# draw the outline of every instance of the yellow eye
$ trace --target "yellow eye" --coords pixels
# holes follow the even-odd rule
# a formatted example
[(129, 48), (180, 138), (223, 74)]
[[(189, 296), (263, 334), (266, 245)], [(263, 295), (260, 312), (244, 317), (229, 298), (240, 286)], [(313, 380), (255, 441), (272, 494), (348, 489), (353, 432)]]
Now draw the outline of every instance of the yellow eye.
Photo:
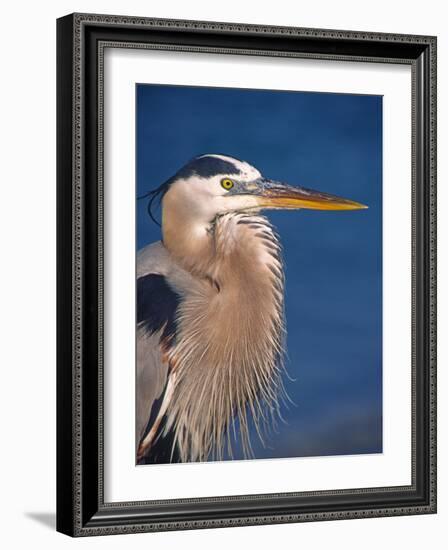
[(225, 178), (221, 180), (221, 185), (224, 189), (229, 190), (233, 188), (234, 184), (234, 183), (231, 179)]

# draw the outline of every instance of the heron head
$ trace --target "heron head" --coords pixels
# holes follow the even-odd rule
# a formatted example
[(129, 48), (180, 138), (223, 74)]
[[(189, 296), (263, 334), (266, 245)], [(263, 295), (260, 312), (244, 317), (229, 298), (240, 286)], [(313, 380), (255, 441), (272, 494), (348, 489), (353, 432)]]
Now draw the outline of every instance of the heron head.
[(206, 223), (213, 221), (217, 216), (231, 212), (259, 211), (265, 209), (303, 209), (326, 210), (352, 210), (368, 208), (362, 204), (325, 193), (264, 178), (257, 169), (246, 162), (228, 156), (213, 154), (206, 154), (193, 159), (157, 190), (163, 197), (163, 206), (168, 205), (170, 210), (174, 209), (177, 215), (184, 213)]

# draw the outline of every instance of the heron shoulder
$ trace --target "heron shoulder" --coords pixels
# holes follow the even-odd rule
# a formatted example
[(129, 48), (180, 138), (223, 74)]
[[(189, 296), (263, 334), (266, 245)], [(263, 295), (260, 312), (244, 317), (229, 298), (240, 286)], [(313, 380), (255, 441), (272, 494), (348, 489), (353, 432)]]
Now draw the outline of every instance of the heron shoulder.
[(138, 251), (137, 256), (137, 278), (141, 277), (150, 273), (162, 275), (168, 275), (172, 267), (172, 261), (170, 254), (161, 241), (157, 241), (146, 246)]
[(139, 251), (137, 255), (137, 279), (141, 278), (150, 274), (163, 276), (168, 285), (181, 296), (184, 296), (200, 290), (205, 283), (196, 279), (180, 265), (161, 241), (159, 241), (146, 246)]

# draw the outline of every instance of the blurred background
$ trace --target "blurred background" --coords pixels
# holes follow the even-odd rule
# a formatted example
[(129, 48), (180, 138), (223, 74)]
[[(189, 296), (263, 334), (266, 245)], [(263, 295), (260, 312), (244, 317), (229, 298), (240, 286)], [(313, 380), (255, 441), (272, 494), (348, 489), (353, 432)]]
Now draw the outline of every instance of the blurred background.
[[(152, 85), (137, 85), (137, 195), (141, 195), (164, 182), (192, 157), (206, 153), (227, 154), (249, 162), (270, 178), (331, 193), (366, 204), (369, 210), (341, 212), (297, 211), (267, 213), (282, 239), (286, 267), (287, 370), (291, 380), (285, 377), (286, 389), (294, 405), (282, 406), (283, 421), (262, 446), (254, 430), (252, 442), (256, 458), (317, 456), (382, 452), (382, 98), (378, 96)], [(148, 218), (145, 201), (137, 201), (137, 248), (161, 239), (160, 228)], [(235, 459), (243, 458), (237, 442), (234, 446)]]

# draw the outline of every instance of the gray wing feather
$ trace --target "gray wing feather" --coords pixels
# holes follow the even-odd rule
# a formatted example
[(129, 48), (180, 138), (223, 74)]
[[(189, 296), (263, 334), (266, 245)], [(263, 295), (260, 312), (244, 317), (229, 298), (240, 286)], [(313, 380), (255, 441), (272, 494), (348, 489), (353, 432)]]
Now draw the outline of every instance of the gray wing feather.
[(179, 300), (179, 296), (170, 286), (168, 281), (172, 270), (171, 261), (168, 251), (164, 247), (162, 243), (158, 242), (147, 246), (140, 251), (137, 256), (137, 339), (136, 360), (137, 364), (136, 377), (136, 445), (137, 447), (146, 430), (153, 406), (161, 396), (167, 383), (168, 371), (168, 365), (163, 359), (161, 344), (168, 345), (175, 334), (175, 313)]
[(155, 333), (149, 336), (145, 330), (141, 329), (137, 329), (137, 346), (136, 399), (136, 447), (137, 447), (146, 429), (154, 402), (160, 398), (164, 390), (167, 381), (168, 365), (161, 360), (160, 343), (160, 333)]

